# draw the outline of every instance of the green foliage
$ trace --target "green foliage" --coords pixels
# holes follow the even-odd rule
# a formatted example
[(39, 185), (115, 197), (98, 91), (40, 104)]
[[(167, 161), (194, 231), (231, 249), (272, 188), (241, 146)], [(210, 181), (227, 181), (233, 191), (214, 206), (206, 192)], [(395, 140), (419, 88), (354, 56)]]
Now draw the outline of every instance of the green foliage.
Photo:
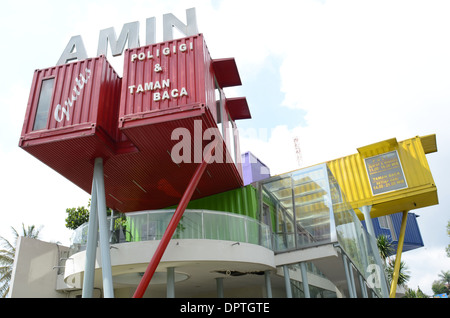
[[(395, 259), (391, 259), (390, 256), (394, 253), (394, 249), (392, 247), (392, 242), (387, 236), (383, 235), (379, 235), (377, 238), (377, 246), (381, 257), (385, 263), (385, 271), (390, 285), (393, 279), (395, 263)], [(406, 286), (406, 284), (409, 280), (410, 276), (406, 266), (405, 262), (401, 261), (400, 264), (397, 282), (397, 285), (402, 286)]]
[(404, 297), (402, 298), (429, 298), (429, 296), (423, 293), (419, 287), (418, 288), (416, 292), (415, 290), (408, 288), (408, 290), (406, 292)]
[(377, 238), (377, 246), (381, 257), (386, 263), (386, 260), (389, 256), (393, 254), (394, 251), (392, 247), (392, 242), (387, 236), (383, 235), (379, 235)]
[(432, 285), (432, 291), (436, 294), (450, 294), (450, 271), (441, 271), (441, 274), (437, 275), (439, 276), (439, 280), (434, 281)]
[(65, 220), (66, 224), (65, 224), (67, 228), (74, 230), (76, 229), (83, 224), (89, 221), (89, 210), (83, 206), (76, 208), (67, 208), (65, 213), (69, 214)]
[[(406, 265), (404, 261), (400, 261), (399, 274), (398, 273), (397, 285), (402, 286), (406, 286), (406, 283), (409, 281), (410, 277), (407, 266)], [(391, 283), (393, 279), (395, 263), (395, 259), (391, 260), (389, 258), (388, 265), (386, 268), (387, 275), (389, 283)]]

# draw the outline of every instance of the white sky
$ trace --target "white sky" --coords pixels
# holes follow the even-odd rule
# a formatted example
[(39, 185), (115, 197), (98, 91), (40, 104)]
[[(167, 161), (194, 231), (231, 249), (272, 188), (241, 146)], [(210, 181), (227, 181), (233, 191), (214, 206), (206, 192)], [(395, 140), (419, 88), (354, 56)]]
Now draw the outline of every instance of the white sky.
[[(141, 44), (145, 44), (145, 19), (156, 16), (158, 41), (162, 39), (162, 14), (171, 13), (185, 21), (185, 9), (195, 7), (199, 29), (203, 34), (213, 58), (235, 57), (244, 85), (225, 91), (229, 97), (246, 96), (254, 119), (240, 122), (242, 151), (251, 151), (270, 167), (273, 175), (298, 168), (292, 137), (298, 137), (305, 166), (355, 153), (358, 147), (394, 137), (399, 141), (419, 135), (437, 134), (438, 152), (427, 156), (438, 190), (440, 205), (416, 210), (425, 247), (403, 254), (412, 276), (409, 285), (431, 294), (431, 284), (441, 270), (450, 270), (450, 260), (445, 255), (445, 247), (449, 242), (445, 227), (450, 217), (450, 186), (448, 169), (450, 138), (450, 1), (376, 0), (339, 0), (269, 1), (265, 0), (187, 1), (113, 1), (6, 1), (0, 3), (1, 53), (0, 108), (4, 123), (0, 128), (0, 193), (2, 205), (0, 235), (10, 237), (10, 226), (21, 229), (21, 224), (43, 226), (41, 233), (44, 240), (68, 243), (71, 232), (65, 228), (66, 208), (88, 204), (88, 195), (19, 148), (18, 144), (34, 70), (55, 65), (71, 36), (81, 35), (89, 56), (96, 55), (99, 30), (113, 26), (118, 34), (125, 22), (139, 21), (141, 26)], [(109, 58), (114, 67), (121, 74), (122, 57)]]

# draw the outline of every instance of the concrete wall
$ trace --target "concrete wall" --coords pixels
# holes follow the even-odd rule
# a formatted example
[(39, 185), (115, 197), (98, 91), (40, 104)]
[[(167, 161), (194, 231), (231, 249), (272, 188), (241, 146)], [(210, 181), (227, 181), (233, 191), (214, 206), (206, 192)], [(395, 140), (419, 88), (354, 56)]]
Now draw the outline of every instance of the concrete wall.
[(54, 243), (50, 243), (24, 237), (19, 237), (17, 244), (15, 257), (10, 285), (10, 292), (9, 296), (12, 298), (56, 298), (67, 297), (66, 293), (56, 291), (58, 274), (59, 266), (64, 265), (64, 260), (59, 259), (67, 256), (68, 248)]

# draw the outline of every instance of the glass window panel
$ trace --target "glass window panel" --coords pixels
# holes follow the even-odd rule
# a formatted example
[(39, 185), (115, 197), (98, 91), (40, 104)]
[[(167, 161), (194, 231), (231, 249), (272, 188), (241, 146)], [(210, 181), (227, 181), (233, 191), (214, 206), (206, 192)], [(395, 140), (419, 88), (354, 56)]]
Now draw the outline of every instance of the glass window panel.
[(49, 78), (51, 79), (46, 79), (42, 81), (40, 93), (38, 103), (35, 119), (34, 123), (33, 130), (38, 130), (43, 129), (47, 127), (48, 115), (50, 107), (54, 83), (54, 78)]

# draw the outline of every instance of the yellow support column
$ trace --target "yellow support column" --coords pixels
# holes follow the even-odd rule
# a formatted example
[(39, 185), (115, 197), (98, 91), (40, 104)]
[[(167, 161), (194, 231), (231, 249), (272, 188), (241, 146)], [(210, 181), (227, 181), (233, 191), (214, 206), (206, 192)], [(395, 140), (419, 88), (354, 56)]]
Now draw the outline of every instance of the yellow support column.
[(408, 211), (403, 211), (402, 221), (398, 243), (396, 257), (394, 268), (394, 271), (392, 280), (390, 292), (390, 298), (395, 298), (399, 273), (401, 260), (401, 255), (402, 253), (405, 234), (407, 219)]

